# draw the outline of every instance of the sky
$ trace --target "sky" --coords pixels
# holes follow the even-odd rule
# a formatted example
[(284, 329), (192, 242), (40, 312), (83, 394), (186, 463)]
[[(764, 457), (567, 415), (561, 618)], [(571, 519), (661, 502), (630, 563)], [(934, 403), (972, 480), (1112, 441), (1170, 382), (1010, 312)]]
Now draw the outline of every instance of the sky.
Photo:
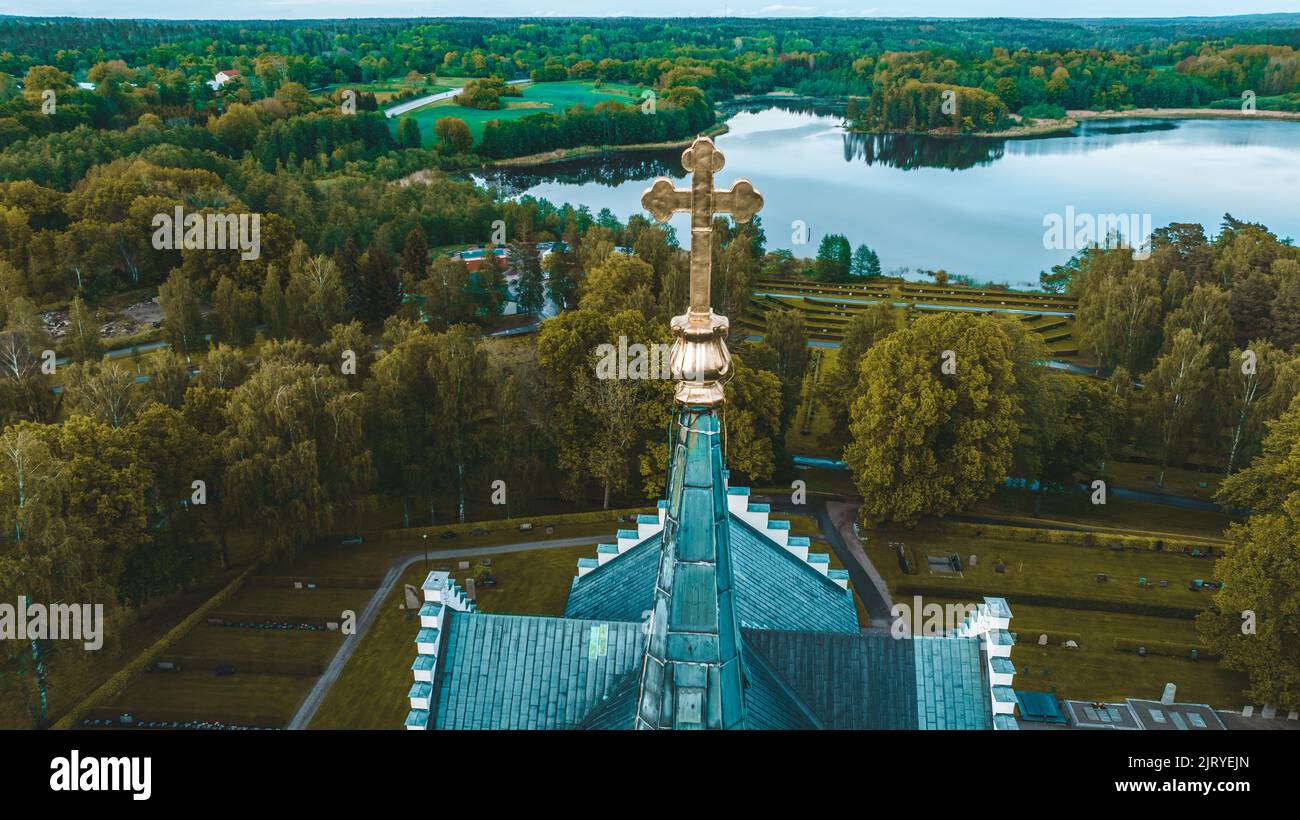
[(1042, 0), (826, 0), (607, 0), (481, 0), (471, 3), (436, 0), (220, 0), (216, 3), (192, 4), (163, 0), (0, 0), (0, 15), (186, 19), (286, 19), (359, 17), (516, 16), (714, 16), (779, 17), (822, 16), (861, 17), (1148, 17), (1211, 16), (1300, 11), (1297, 0)]

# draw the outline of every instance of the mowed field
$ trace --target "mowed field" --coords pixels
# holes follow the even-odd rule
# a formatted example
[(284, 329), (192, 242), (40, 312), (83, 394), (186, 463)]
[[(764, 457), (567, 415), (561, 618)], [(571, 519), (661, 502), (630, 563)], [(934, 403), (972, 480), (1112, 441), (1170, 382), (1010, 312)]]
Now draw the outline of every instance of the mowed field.
[[(639, 90), (632, 86), (609, 84), (598, 87), (591, 81), (566, 81), (562, 82), (536, 83), (523, 86), (523, 96), (503, 98), (507, 107), (499, 110), (481, 110), (458, 105), (452, 100), (441, 101), (417, 110), (407, 115), (419, 124), (423, 138), (423, 144), (427, 147), (435, 143), (434, 127), (437, 120), (451, 115), (467, 122), (475, 141), (480, 140), (485, 124), (492, 120), (515, 119), (537, 113), (560, 113), (576, 105), (592, 107), (601, 102), (615, 100), (628, 104), (637, 103)], [(395, 132), (398, 118), (394, 118), (389, 125)]]

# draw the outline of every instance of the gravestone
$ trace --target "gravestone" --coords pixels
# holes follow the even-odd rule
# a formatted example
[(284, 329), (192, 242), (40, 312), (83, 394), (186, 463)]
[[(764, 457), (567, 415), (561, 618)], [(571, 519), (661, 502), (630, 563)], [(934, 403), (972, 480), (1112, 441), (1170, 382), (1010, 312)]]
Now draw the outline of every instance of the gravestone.
[(1176, 694), (1176, 684), (1170, 682), (1165, 684), (1162, 696), (1160, 702), (1164, 705), (1171, 705), (1175, 702)]
[(1276, 707), (1272, 704), (1266, 704), (1262, 707), (1260, 716), (1264, 719), (1271, 720), (1275, 718), (1276, 714)]
[(1242, 710), (1242, 717), (1248, 718), (1253, 716), (1254, 709), (1254, 705), (1245, 705)]
[(1078, 648), (1078, 644), (1075, 640), (1071, 639), (1065, 642), (1065, 648), (1076, 649)]
[(977, 554), (970, 554), (968, 563), (971, 568), (977, 567)]
[(1295, 720), (1300, 719), (1300, 711), (1293, 710), (1288, 713), (1287, 720)]
[(1037, 642), (1039, 646), (1044, 646), (1048, 645), (1048, 635), (1045, 633), (1039, 635), (1038, 642)]
[(473, 577), (466, 578), (466, 596), (472, 600), (477, 600), (475, 581)]
[(470, 568), (470, 561), (459, 561), (458, 564), (458, 569), (465, 570)]
[(405, 604), (408, 609), (419, 609), (421, 606), (420, 598), (416, 589), (413, 585), (407, 584), (404, 587)]

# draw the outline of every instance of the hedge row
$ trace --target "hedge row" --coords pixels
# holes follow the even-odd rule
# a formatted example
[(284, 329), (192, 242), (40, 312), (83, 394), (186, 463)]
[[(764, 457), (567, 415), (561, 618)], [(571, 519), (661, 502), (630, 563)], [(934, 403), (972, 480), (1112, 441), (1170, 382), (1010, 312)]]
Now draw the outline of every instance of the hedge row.
[(294, 584), (301, 583), (305, 591), (308, 584), (314, 584), (319, 588), (337, 588), (376, 589), (383, 579), (374, 577), (336, 577), (259, 575), (249, 578), (249, 585), (255, 587), (270, 587), (295, 589)]
[(223, 604), (242, 588), (252, 569), (244, 571), (143, 652), (113, 675), (54, 724), (52, 728), (57, 729), (76, 728), (89, 711), (120, 695), (134, 678), (138, 674), (153, 666), (161, 655), (192, 628), (200, 623), (212, 612)]
[(136, 725), (151, 721), (162, 721), (182, 723), (193, 721), (218, 722), (231, 725), (283, 728), (288, 722), (287, 716), (252, 712), (232, 712), (207, 708), (203, 703), (196, 703), (195, 708), (186, 710), (155, 708), (150, 707), (140, 708), (129, 707), (125, 710), (121, 708), (97, 707), (88, 710), (84, 716), (87, 719), (112, 720), (116, 726), (123, 711), (130, 711)]
[(305, 624), (322, 627), (331, 622), (337, 623), (342, 620), (341, 610), (338, 615), (324, 616), (317, 614), (287, 613), (262, 611), (256, 612), (227, 610), (223, 610), (210, 617), (220, 619), (228, 625), (244, 623), (257, 624), (279, 624), (283, 623), (296, 625)]
[(1119, 651), (1129, 653), (1137, 653), (1140, 648), (1145, 648), (1147, 654), (1179, 658), (1189, 658), (1193, 650), (1197, 651), (1198, 658), (1208, 660), (1217, 660), (1218, 656), (1212, 653), (1203, 646), (1176, 642), (1127, 639), (1129, 638), (1114, 638), (1114, 648)]
[(1187, 606), (1073, 597), (1046, 593), (1023, 592), (1008, 593), (1004, 590), (995, 590), (961, 584), (955, 584), (950, 581), (904, 580), (896, 584), (895, 593), (899, 597), (916, 595), (944, 597), (965, 596), (980, 598), (985, 596), (1006, 598), (1013, 611), (1017, 604), (1162, 617), (1181, 619), (1193, 619), (1204, 609)]
[[(181, 672), (194, 670), (211, 671), (226, 665), (232, 666), (237, 674), (270, 674), (292, 676), (317, 677), (323, 673), (324, 665), (317, 661), (246, 657), (217, 658), (202, 656), (176, 655), (167, 654), (160, 658), (160, 662), (169, 662), (175, 665)], [(161, 671), (157, 674), (174, 674)]]
[(1098, 533), (1079, 531), (956, 522), (949, 522), (944, 525), (945, 531), (952, 534), (1022, 542), (1075, 545), (1082, 546), (1105, 546), (1118, 545), (1154, 551), (1159, 542), (1165, 552), (1179, 552), (1192, 549), (1204, 550), (1215, 545), (1204, 542), (1157, 538), (1116, 533)]
[[(424, 534), (429, 534), (432, 548), (432, 539), (447, 531), (453, 531), (463, 536), (476, 529), (484, 529), (491, 533), (495, 532), (518, 531), (521, 524), (532, 523), (535, 531), (546, 527), (567, 524), (610, 523), (613, 528), (619, 528), (618, 518), (623, 516), (625, 525), (634, 522), (637, 514), (657, 514), (657, 509), (653, 507), (641, 507), (602, 511), (560, 514), (545, 516), (519, 517), (511, 519), (494, 519), (454, 524), (380, 530), (372, 532), (374, 536), (398, 540), (421, 540)], [(611, 528), (611, 537), (615, 534)]]

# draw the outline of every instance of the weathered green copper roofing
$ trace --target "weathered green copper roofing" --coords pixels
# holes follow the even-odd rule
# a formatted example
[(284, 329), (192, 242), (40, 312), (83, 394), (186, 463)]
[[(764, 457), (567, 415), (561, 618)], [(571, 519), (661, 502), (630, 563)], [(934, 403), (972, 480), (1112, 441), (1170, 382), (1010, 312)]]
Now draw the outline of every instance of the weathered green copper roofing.
[(746, 667), (750, 674), (749, 687), (746, 692), (747, 728), (759, 730), (804, 729), (825, 728), (821, 722), (809, 708), (778, 674), (773, 671), (760, 654), (746, 646), (745, 656)]
[(584, 719), (578, 728), (596, 730), (627, 730), (632, 727), (635, 719), (639, 686), (639, 675), (634, 672), (628, 674)]
[[(746, 652), (746, 667), (750, 675), (745, 693), (746, 728), (764, 730), (823, 728), (816, 716), (800, 701), (798, 697), (757, 655)], [(636, 716), (638, 679), (635, 674), (629, 676), (585, 718), (579, 729), (626, 729), (632, 726)]]
[(736, 610), (719, 419), (711, 408), (678, 407), (668, 479), (667, 508), (638, 697), (636, 728), (745, 728), (745, 673), (740, 651), (739, 625)]
[(639, 668), (644, 642), (642, 624), (541, 617), (449, 612), (445, 626), (446, 642), (438, 661), (431, 729), (573, 729), (627, 676)]
[(977, 639), (937, 638), (895, 639), (886, 632), (854, 635), (745, 629), (743, 633), (748, 656), (759, 655), (828, 729), (987, 729), (992, 727), (987, 681)]
[[(734, 515), (729, 521), (737, 612), (742, 627), (799, 631), (830, 631), (856, 634), (860, 629), (852, 590), (844, 589), (787, 550), (762, 535)], [(661, 542), (661, 535), (656, 535), (572, 582), (564, 617), (638, 621), (651, 606)]]
[(417, 710), (410, 710), (405, 720), (405, 725), (423, 728), (427, 727), (429, 712), (426, 710), (419, 709)]
[(991, 710), (987, 673), (980, 652), (981, 641), (975, 638), (964, 639), (947, 637), (919, 636), (908, 641), (913, 645), (916, 679), (917, 729), (991, 729)]

